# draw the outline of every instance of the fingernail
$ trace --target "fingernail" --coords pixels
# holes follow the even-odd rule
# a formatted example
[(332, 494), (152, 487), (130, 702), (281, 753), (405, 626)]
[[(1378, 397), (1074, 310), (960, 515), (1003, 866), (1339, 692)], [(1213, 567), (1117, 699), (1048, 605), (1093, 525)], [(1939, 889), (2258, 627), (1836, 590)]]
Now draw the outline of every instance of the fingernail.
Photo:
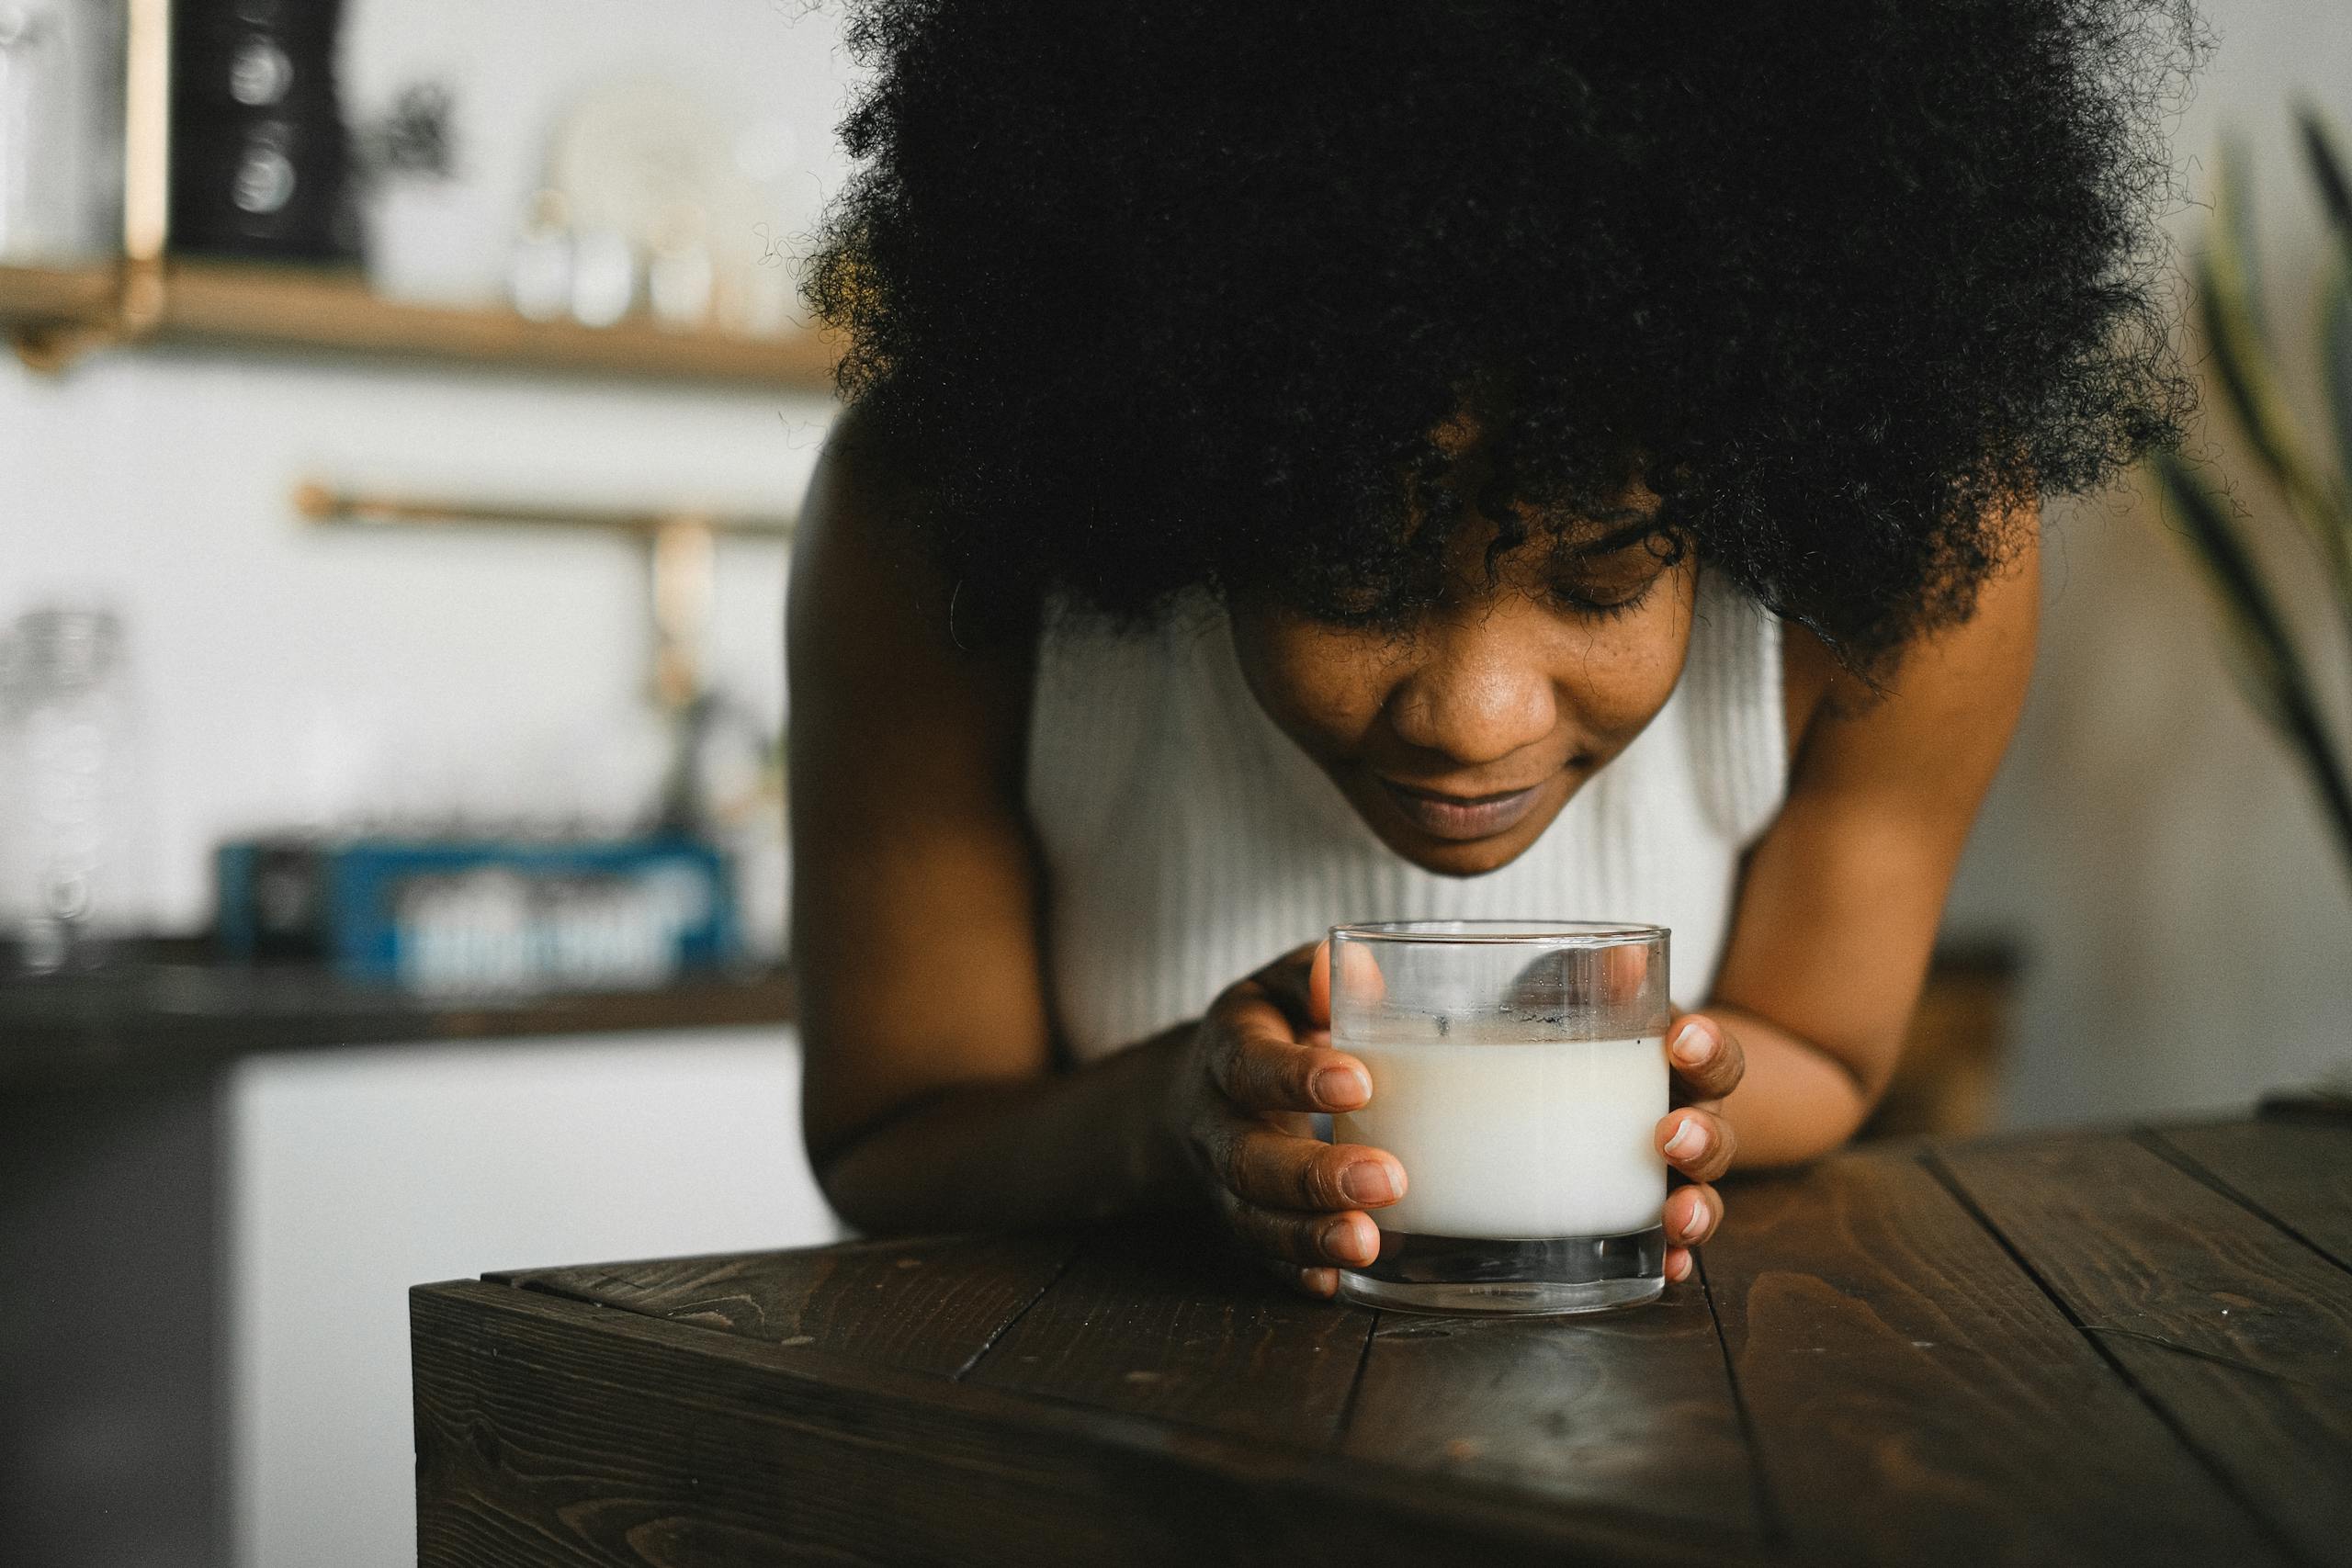
[(1395, 1180), (1388, 1168), (1378, 1160), (1364, 1160), (1350, 1165), (1343, 1172), (1340, 1183), (1342, 1190), (1352, 1202), (1366, 1205), (1386, 1204), (1393, 1201), (1399, 1196)]
[(1340, 1216), (1323, 1229), (1321, 1244), (1326, 1255), (1336, 1261), (1352, 1266), (1370, 1262), (1376, 1247), (1366, 1246), (1363, 1233), (1371, 1228), (1367, 1224), (1360, 1224), (1356, 1216)]
[(1693, 1158), (1703, 1153), (1707, 1145), (1709, 1136), (1702, 1121), (1694, 1116), (1683, 1119), (1675, 1133), (1663, 1146), (1663, 1152), (1668, 1157), (1681, 1159)]
[(1687, 1067), (1696, 1067), (1703, 1065), (1714, 1055), (1717, 1043), (1712, 1030), (1701, 1021), (1693, 1020), (1684, 1025), (1670, 1047), (1670, 1055), (1677, 1063)]
[(1371, 1091), (1368, 1077), (1361, 1068), (1351, 1066), (1332, 1066), (1322, 1069), (1314, 1076), (1312, 1088), (1318, 1102), (1334, 1109), (1354, 1109), (1369, 1101)]
[(1693, 1260), (1686, 1252), (1677, 1259), (1672, 1274), (1673, 1280), (1678, 1283), (1687, 1280), (1693, 1269)]
[(1696, 1199), (1692, 1203), (1683, 1226), (1683, 1234), (1686, 1238), (1694, 1238), (1703, 1233), (1709, 1222), (1709, 1208), (1704, 1199)]

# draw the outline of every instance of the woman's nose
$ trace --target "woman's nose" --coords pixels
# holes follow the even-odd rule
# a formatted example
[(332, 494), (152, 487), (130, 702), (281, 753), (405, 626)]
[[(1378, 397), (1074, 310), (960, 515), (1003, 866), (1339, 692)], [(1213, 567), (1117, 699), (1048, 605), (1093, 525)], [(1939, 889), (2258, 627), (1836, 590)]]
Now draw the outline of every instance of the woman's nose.
[(1391, 693), (1386, 706), (1388, 721), (1397, 737), (1410, 746), (1440, 753), (1458, 767), (1470, 768), (1496, 762), (1550, 736), (1559, 718), (1556, 698), (1540, 632), (1510, 609), (1491, 605), (1444, 626), (1426, 628), (1422, 641), (1424, 655)]

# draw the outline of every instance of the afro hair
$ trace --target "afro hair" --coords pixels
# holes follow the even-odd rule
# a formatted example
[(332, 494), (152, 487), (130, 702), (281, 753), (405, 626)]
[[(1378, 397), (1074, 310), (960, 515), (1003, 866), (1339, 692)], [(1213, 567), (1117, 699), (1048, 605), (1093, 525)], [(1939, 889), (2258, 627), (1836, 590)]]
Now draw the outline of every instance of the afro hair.
[[(1495, 522), (1495, 548), (1620, 507), (1636, 483), (1657, 496), (1659, 528), (1866, 672), (1919, 632), (1954, 620), (2018, 542), (2018, 501), (2098, 487), (2149, 448), (2175, 443), (2192, 393), (2177, 362), (2160, 216), (2177, 188), (2161, 132), (2203, 41), (2187, 0), (1757, 0), (1735, 4), (1466, 0), (1409, 5), (1342, 0), (862, 0), (849, 35), (873, 76), (842, 129), (859, 170), (829, 213), (806, 286), (813, 307), (846, 337), (837, 385), (913, 498), (913, 519), (959, 583), (1010, 614), (1056, 594), (1125, 620), (1148, 618), (1185, 589), (1268, 594), (1320, 617), (1404, 621), (1437, 592), (1448, 537), (1473, 513)], [(1467, 415), (1480, 435), (1475, 469), (1442, 432)]]

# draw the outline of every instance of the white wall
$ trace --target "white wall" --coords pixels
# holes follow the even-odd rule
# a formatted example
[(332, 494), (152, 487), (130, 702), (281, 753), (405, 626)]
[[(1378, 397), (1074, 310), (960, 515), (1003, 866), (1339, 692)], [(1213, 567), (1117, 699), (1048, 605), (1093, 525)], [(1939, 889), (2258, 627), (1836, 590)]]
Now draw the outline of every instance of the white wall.
[[(797, 502), (828, 410), (807, 400), (206, 356), (149, 355), (90, 362), (59, 383), (0, 370), (0, 614), (54, 596), (88, 598), (116, 605), (128, 620), (145, 739), (153, 913), (170, 927), (195, 928), (209, 910), (209, 848), (225, 832), (367, 815), (570, 806), (597, 818), (625, 818), (649, 801), (661, 766), (659, 727), (642, 694), (650, 639), (642, 554), (624, 540), (593, 534), (315, 530), (296, 520), (287, 498), (305, 474), (447, 494), (663, 504), (695, 501), (788, 512)], [(731, 543), (721, 560), (715, 677), (766, 714), (781, 714), (781, 546)]]
[[(1953, 928), (2021, 931), (2033, 959), (2006, 1110), (2014, 1121), (2041, 1123), (2186, 1109), (2243, 1107), (2262, 1090), (2352, 1068), (2352, 888), (2304, 782), (2229, 682), (2204, 592), (2157, 510), (2133, 491), (2052, 510), (2043, 651), (2019, 737), (1973, 842), (1951, 908)], [(2208, 200), (2223, 130), (2244, 138), (2254, 171), (2264, 277), (2274, 327), (2298, 375), (2311, 371), (2311, 293), (2327, 254), (2319, 211), (2291, 140), (2290, 100), (2305, 94), (2352, 131), (2352, 21), (2338, 0), (2207, 0), (2221, 43), (2177, 134), (2198, 200)], [(2314, 611), (2311, 561), (2217, 409), (2201, 442), (2278, 544), (2273, 561), (2290, 597)], [(2313, 641), (2342, 692), (2352, 652), (2324, 634)], [(2193, 245), (2209, 215), (2196, 207), (2177, 214), (2173, 229)]]
[[(305, 476), (456, 497), (790, 511), (797, 503), (831, 410), (824, 398), (186, 353), (103, 353), (55, 378), (0, 362), (0, 618), (58, 597), (111, 604), (127, 616), (146, 733), (148, 913), (167, 926), (193, 930), (209, 912), (208, 854), (223, 833), (383, 813), (577, 811), (597, 819), (621, 819), (649, 804), (661, 766), (661, 739), (641, 691), (649, 643), (643, 564), (633, 546), (601, 536), (316, 532), (295, 520), (288, 495)], [(774, 0), (360, 0), (353, 6), (344, 70), (355, 111), (379, 113), (399, 84), (430, 75), (455, 89), (461, 179), (399, 208), (399, 253), (432, 253), (445, 292), (492, 294), (550, 122), (589, 85), (653, 76), (686, 85), (722, 125), (782, 127), (801, 164), (776, 189), (774, 230), (734, 235), (745, 250), (807, 225), (843, 167), (830, 137), (849, 81), (831, 15)], [(714, 666), (716, 680), (763, 714), (781, 715), (782, 547), (737, 542), (723, 552)]]

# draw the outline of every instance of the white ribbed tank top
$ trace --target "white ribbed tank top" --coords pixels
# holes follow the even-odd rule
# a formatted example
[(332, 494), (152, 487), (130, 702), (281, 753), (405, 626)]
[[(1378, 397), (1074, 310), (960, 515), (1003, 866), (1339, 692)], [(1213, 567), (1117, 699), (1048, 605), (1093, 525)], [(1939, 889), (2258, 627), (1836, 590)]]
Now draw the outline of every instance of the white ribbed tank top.
[(1726, 939), (1740, 856), (1776, 815), (1785, 791), (1787, 754), (1779, 621), (1717, 575), (1702, 571), (1687, 663), (1671, 698), (1635, 740), (1587, 783), (1536, 842), (1511, 863), (1477, 877), (1446, 877), (1417, 867), (1384, 845), (1328, 776), (1269, 718), (1245, 683), (1223, 612), (1201, 600), (1144, 631), (1119, 633), (1082, 616), (1050, 616), (1039, 645), (1027, 761), (1026, 798), (1046, 868), (1046, 963), (1059, 1024), (1078, 1060), (1096, 1058), (1200, 1013), (1222, 988), (1337, 923), (1400, 919), (1541, 918), (1640, 921), (1671, 929), (1672, 996), (1686, 1009), (1706, 997)]

